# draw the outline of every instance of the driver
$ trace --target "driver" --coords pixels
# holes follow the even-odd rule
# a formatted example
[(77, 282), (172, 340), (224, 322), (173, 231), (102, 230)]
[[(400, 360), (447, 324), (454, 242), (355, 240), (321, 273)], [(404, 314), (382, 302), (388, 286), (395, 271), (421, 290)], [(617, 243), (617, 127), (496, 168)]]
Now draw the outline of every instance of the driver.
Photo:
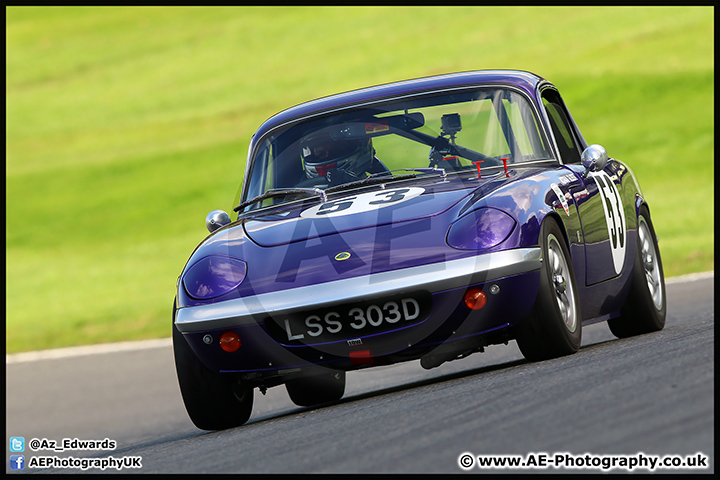
[(301, 154), (307, 179), (325, 177), (329, 184), (338, 184), (365, 178), (365, 172), (385, 171), (379, 161), (375, 161), (373, 144), (370, 137), (358, 139), (344, 139), (334, 140), (327, 131), (319, 131), (307, 135), (301, 139)]

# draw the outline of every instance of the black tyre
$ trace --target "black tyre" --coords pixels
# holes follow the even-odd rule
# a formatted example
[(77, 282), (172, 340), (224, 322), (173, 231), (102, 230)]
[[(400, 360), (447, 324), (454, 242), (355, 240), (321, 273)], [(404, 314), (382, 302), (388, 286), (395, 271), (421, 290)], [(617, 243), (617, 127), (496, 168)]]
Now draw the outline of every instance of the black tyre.
[(634, 263), (630, 290), (626, 301), (622, 308), (620, 317), (608, 321), (609, 328), (616, 337), (621, 338), (658, 331), (664, 328), (666, 313), (666, 296), (663, 269), (654, 229), (647, 208), (643, 205), (640, 210), (638, 220), (637, 253)]
[[(246, 423), (251, 414), (253, 403), (253, 388), (241, 384), (235, 377), (211, 372), (199, 361), (181, 333), (173, 323), (173, 345), (176, 369), (182, 397), (189, 416), (197, 428), (205, 430), (219, 430), (236, 427)], [(173, 313), (173, 320), (175, 315), (175, 307)]]
[(521, 352), (526, 359), (532, 361), (544, 360), (574, 353), (579, 349), (581, 343), (582, 323), (577, 287), (571, 260), (561, 229), (553, 218), (549, 217), (542, 224), (540, 239), (543, 258), (538, 292), (531, 314), (517, 326), (516, 339)]
[(298, 406), (312, 406), (324, 403), (340, 400), (344, 394), (346, 382), (346, 372), (342, 371), (333, 371), (327, 373), (290, 380), (286, 381), (286, 388), (291, 400)]

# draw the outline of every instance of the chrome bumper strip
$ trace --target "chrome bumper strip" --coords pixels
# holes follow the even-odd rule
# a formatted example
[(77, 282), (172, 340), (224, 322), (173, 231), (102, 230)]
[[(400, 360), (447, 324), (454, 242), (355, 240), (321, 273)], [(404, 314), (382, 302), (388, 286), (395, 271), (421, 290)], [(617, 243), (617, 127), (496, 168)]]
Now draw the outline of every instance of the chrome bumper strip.
[(235, 326), (255, 324), (266, 313), (297, 309), (306, 309), (316, 305), (345, 302), (374, 295), (384, 295), (400, 290), (407, 291), (435, 285), (431, 292), (495, 280), (507, 276), (530, 272), (540, 268), (542, 259), (541, 249), (536, 247), (490, 253), (467, 258), (356, 277), (224, 301), (219, 303), (178, 309), (176, 319), (177, 328), (183, 332), (202, 331)]

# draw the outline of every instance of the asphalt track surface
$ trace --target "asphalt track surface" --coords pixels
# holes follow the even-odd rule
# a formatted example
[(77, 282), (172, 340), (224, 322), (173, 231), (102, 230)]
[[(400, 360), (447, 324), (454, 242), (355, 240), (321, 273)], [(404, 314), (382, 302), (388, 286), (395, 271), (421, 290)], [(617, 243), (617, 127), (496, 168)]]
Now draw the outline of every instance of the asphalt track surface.
[[(113, 451), (31, 451), (26, 444), (25, 459), (43, 456), (86, 458), (141, 456), (142, 468), (122, 473), (462, 473), (459, 462), (460, 455), (518, 455), (528, 461), (530, 452), (554, 459), (555, 454), (594, 455), (693, 456), (700, 453), (708, 457), (706, 469), (658, 469), (656, 473), (714, 473), (714, 275), (668, 283), (668, 317), (664, 331), (621, 340), (615, 338), (604, 323), (584, 327), (582, 348), (575, 355), (537, 363), (525, 362), (513, 341), (427, 371), (415, 362), (348, 373), (346, 395), (340, 402), (315, 408), (294, 407), (283, 386), (269, 389), (265, 397), (255, 390), (255, 406), (249, 423), (239, 428), (211, 433), (196, 429), (186, 415), (177, 384), (169, 340), (146, 344), (146, 348), (63, 356), (8, 356), (6, 363), (6, 453), (10, 436), (43, 439), (115, 440), (118, 446)], [(580, 469), (563, 468), (482, 470), (475, 465), (471, 473), (604, 473), (600, 468)], [(26, 469), (21, 473), (82, 473), (81, 469)], [(648, 469), (636, 468), (633, 473), (647, 473)], [(620, 468), (609, 473), (627, 473)]]

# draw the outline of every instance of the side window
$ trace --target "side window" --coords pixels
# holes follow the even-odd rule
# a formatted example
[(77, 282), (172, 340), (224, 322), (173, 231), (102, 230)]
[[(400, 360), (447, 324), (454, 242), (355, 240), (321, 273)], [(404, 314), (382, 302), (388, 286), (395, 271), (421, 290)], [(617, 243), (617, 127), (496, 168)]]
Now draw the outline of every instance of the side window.
[(542, 94), (542, 99), (549, 118), (554, 137), (555, 137), (563, 163), (569, 164), (574, 163), (580, 163), (580, 147), (566, 114), (564, 107), (557, 94), (551, 90), (547, 90)]
[(509, 122), (513, 131), (515, 140), (520, 151), (519, 158), (515, 159), (516, 162), (543, 159), (551, 157), (541, 139), (541, 137), (535, 117), (527, 105), (527, 102), (514, 101), (504, 98), (503, 105)]
[[(291, 188), (296, 186), (298, 182), (305, 178), (300, 152), (300, 141), (298, 137), (287, 135), (274, 140), (269, 156), (269, 161), (266, 168), (268, 177), (265, 187), (265, 191), (272, 188)], [(292, 143), (285, 143), (288, 139), (293, 139)]]
[(247, 190), (246, 199), (250, 199), (263, 193), (266, 185), (268, 181), (268, 177), (266, 176), (268, 156), (269, 156), (270, 141), (269, 140), (265, 142), (263, 149), (262, 147), (256, 156), (252, 161), (250, 172), (249, 170), (250, 179)]

